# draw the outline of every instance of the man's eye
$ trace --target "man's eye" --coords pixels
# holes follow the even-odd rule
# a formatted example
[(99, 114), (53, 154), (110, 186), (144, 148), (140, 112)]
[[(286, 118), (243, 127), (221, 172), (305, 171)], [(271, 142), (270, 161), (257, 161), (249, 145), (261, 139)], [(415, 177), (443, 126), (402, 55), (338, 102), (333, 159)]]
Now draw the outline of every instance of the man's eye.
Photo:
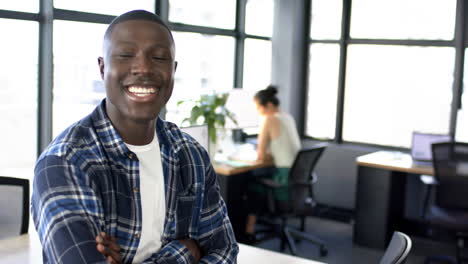
[(159, 61), (163, 61), (167, 60), (166, 57), (158, 56), (153, 56), (152, 58), (155, 60)]
[(133, 54), (127, 53), (124, 53), (117, 55), (121, 58), (129, 58), (133, 57)]

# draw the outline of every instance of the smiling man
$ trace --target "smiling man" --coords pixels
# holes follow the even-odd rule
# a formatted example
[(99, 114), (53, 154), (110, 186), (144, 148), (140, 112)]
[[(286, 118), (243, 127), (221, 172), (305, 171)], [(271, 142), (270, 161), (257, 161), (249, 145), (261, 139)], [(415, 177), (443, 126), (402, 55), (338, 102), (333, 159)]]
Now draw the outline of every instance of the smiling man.
[(177, 126), (158, 117), (159, 113), (171, 96), (174, 83), (174, 75), (177, 65), (175, 61), (175, 46), (171, 31), (159, 17), (146, 11), (136, 10), (117, 17), (109, 26), (104, 36), (103, 57), (98, 59), (100, 72), (106, 88), (106, 99), (89, 115), (62, 132), (39, 157), (36, 165), (31, 208), (34, 222), (42, 244), (44, 263), (235, 263), (238, 249), (224, 203), (220, 195), (215, 173), (205, 150), (191, 137), (181, 132)]

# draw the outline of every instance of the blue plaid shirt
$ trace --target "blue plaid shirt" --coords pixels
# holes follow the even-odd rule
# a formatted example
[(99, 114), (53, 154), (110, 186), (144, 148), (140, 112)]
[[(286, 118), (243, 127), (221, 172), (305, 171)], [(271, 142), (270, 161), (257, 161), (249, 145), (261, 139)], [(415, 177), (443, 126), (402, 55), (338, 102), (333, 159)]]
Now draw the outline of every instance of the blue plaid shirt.
[[(95, 238), (101, 231), (116, 237), (121, 248), (122, 263), (132, 263), (139, 244), (142, 225), (142, 210), (140, 198), (139, 162), (135, 154), (128, 149), (108, 118), (105, 109), (105, 99), (93, 113), (71, 126), (55, 139), (41, 155), (36, 164), (31, 209), (37, 231), (43, 247), (44, 263), (105, 263), (105, 257), (96, 250)], [(162, 236), (162, 247), (143, 263), (190, 263), (195, 262), (189, 250), (177, 240), (184, 238), (191, 238), (199, 243), (203, 257), (199, 263), (235, 263), (238, 249), (224, 202), (221, 197), (215, 173), (205, 150), (189, 136), (181, 132), (177, 126), (171, 123), (158, 119), (156, 125), (156, 132), (159, 140), (165, 184), (166, 210), (164, 229)]]

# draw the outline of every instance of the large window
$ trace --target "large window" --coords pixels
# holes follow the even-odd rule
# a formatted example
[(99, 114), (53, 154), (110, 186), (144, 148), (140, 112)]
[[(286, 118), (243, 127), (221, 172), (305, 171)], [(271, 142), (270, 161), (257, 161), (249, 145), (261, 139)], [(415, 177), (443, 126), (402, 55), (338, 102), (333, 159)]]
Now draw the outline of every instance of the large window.
[(0, 19), (0, 28), (2, 28), (2, 40), (0, 43), (0, 55), (2, 59), (0, 63), (0, 82), (2, 86), (0, 90), (0, 122), (2, 125), (0, 132), (0, 175), (7, 176), (13, 176), (30, 177), (33, 173), (33, 169), (37, 151), (37, 75), (38, 53), (38, 23), (31, 21), (24, 21), (5, 19)]
[(111, 15), (119, 15), (128, 11), (136, 9), (141, 9), (150, 11), (154, 11), (155, 4), (155, 0), (134, 0), (130, 1), (126, 0), (81, 0), (77, 1), (63, 0), (54, 0), (54, 7), (62, 9), (87, 12), (94, 13), (106, 14)]
[(324, 40), (329, 39), (336, 40), (340, 38), (341, 34), (341, 27), (342, 5), (342, 0), (313, 0), (311, 6), (311, 24), (310, 37), (313, 39)]
[(228, 29), (235, 29), (235, 21), (236, 0), (225, 0), (221, 1), (217, 0), (199, 0), (195, 1), (179, 0), (170, 0), (169, 3), (170, 6), (169, 11), (169, 21), (174, 22), (209, 27), (214, 27)]
[[(176, 44), (176, 59), (179, 63), (175, 76), (175, 87), (173, 95), (167, 106), (167, 119), (179, 123), (190, 112), (189, 104), (177, 108), (176, 103), (181, 100), (198, 99), (201, 94), (243, 88), (243, 84), (260, 90), (270, 82), (271, 68), (271, 40), (273, 24), (273, 0), (203, 0), (197, 1), (175, 0), (102, 0), (98, 1), (90, 0), (77, 1), (59, 0), (49, 1), (33, 0), (7, 1), (0, 2), (0, 26), (2, 33), (0, 68), (4, 74), (0, 75), (2, 99), (0, 120), (3, 125), (0, 140), (3, 149), (0, 153), (0, 174), (5, 175), (30, 177), (38, 153), (49, 144), (51, 140), (65, 129), (91, 112), (105, 96), (105, 89), (99, 73), (97, 58), (102, 55), (102, 43), (105, 30), (112, 17), (131, 10), (141, 9), (159, 13), (172, 30)], [(53, 12), (41, 12), (41, 10), (53, 10)], [(168, 9), (155, 10), (159, 7)]]
[(321, 139), (332, 139), (335, 137), (336, 113), (337, 98), (338, 94), (339, 52), (340, 47), (336, 44), (327, 44), (318, 43), (310, 45), (309, 78), (308, 101), (306, 114), (306, 130), (310, 136)]
[(54, 21), (54, 81), (53, 124), (54, 138), (67, 127), (90, 113), (100, 102), (105, 96), (105, 90), (100, 75), (97, 58), (102, 55), (102, 45), (104, 33), (106, 29), (106, 25), (100, 24), (77, 22), (63, 21)]
[(249, 37), (245, 39), (243, 77), (243, 88), (253, 91), (264, 89), (271, 83), (271, 73), (272, 47), (271, 40), (273, 29), (274, 0), (247, 0), (246, 9), (245, 30)]
[(311, 4), (311, 21), (310, 38), (316, 40), (309, 45), (309, 73), (307, 99), (307, 105), (305, 117), (306, 122), (305, 127), (305, 131), (306, 135), (319, 139), (335, 139), (337, 109), (340, 51), (341, 48), (339, 40), (341, 36), (342, 0), (314, 0)]
[(351, 6), (340, 12), (343, 1), (312, 0), (311, 17), (309, 71), (309, 83), (307, 100), (306, 135), (322, 139), (332, 139), (338, 142), (355, 142), (405, 148), (410, 147), (412, 131), (447, 134), (453, 132), (452, 108), (454, 99), (459, 95), (453, 93), (456, 78), (460, 78), (455, 60), (457, 52), (454, 39), (461, 38), (455, 35), (456, 1), (418, 0), (413, 1), (395, 0), (374, 1), (370, 0), (353, 0)]
[(442, 1), (438, 0), (387, 0), (383, 1), (367, 0), (353, 0), (352, 5), (351, 28), (350, 33), (352, 38), (398, 39), (437, 39), (450, 40), (454, 38), (455, 20), (456, 0), (446, 0)]
[(187, 104), (178, 107), (176, 102), (185, 100), (198, 99), (201, 94), (206, 94), (218, 91), (227, 91), (232, 89), (233, 83), (235, 39), (227, 36), (219, 36), (194, 33), (174, 32), (174, 39), (176, 43), (176, 58), (178, 65), (175, 76), (174, 90), (172, 96), (167, 105), (167, 111), (166, 118), (172, 122), (179, 124), (186, 117), (188, 117), (190, 109), (185, 107)]
[(245, 40), (244, 73), (244, 78), (243, 85), (244, 89), (253, 90), (257, 90), (264, 89), (270, 84), (271, 80), (271, 51), (272, 49), (271, 45), (271, 41), (258, 39), (249, 38)]
[[(239, 0), (217, 1), (213, 0), (193, 1), (169, 0), (169, 21), (174, 30), (174, 36), (176, 44), (176, 58), (178, 62), (174, 91), (172, 97), (167, 105), (166, 119), (179, 124), (188, 116), (191, 109), (191, 104), (176, 105), (180, 101), (198, 100), (201, 94), (207, 94), (221, 92), (226, 92), (235, 88), (258, 90), (265, 88), (271, 81), (271, 59), (272, 49), (271, 40), (273, 25), (273, 0)], [(239, 6), (246, 7), (237, 10)], [(245, 21), (244, 25), (239, 24)]]
[(245, 29), (247, 34), (267, 37), (271, 37), (273, 29), (273, 14), (274, 0), (247, 0)]
[(350, 45), (348, 49), (348, 57), (344, 111), (343, 140), (401, 147), (410, 147), (412, 131), (449, 134), (450, 109), (452, 96), (454, 53), (454, 48), (444, 47), (385, 46), (381, 45)]
[(26, 12), (37, 13), (39, 10), (39, 1), (37, 0), (28, 0), (14, 1), (10, 1), (3, 0), (0, 4), (0, 9)]

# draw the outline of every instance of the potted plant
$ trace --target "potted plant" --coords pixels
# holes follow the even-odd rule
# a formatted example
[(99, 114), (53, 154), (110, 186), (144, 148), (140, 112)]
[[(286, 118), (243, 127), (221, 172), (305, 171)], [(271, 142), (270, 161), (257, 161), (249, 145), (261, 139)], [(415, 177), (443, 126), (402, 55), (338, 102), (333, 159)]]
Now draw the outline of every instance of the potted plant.
[(219, 132), (224, 131), (227, 118), (229, 118), (233, 123), (237, 125), (237, 122), (232, 112), (227, 109), (225, 105), (229, 95), (229, 93), (213, 93), (211, 94), (202, 94), (198, 100), (186, 100), (177, 102), (177, 106), (186, 103), (192, 103), (193, 107), (191, 109), (190, 116), (186, 118), (182, 121), (182, 125), (187, 122), (191, 125), (198, 125), (207, 124), (209, 133), (210, 145), (216, 146)]

